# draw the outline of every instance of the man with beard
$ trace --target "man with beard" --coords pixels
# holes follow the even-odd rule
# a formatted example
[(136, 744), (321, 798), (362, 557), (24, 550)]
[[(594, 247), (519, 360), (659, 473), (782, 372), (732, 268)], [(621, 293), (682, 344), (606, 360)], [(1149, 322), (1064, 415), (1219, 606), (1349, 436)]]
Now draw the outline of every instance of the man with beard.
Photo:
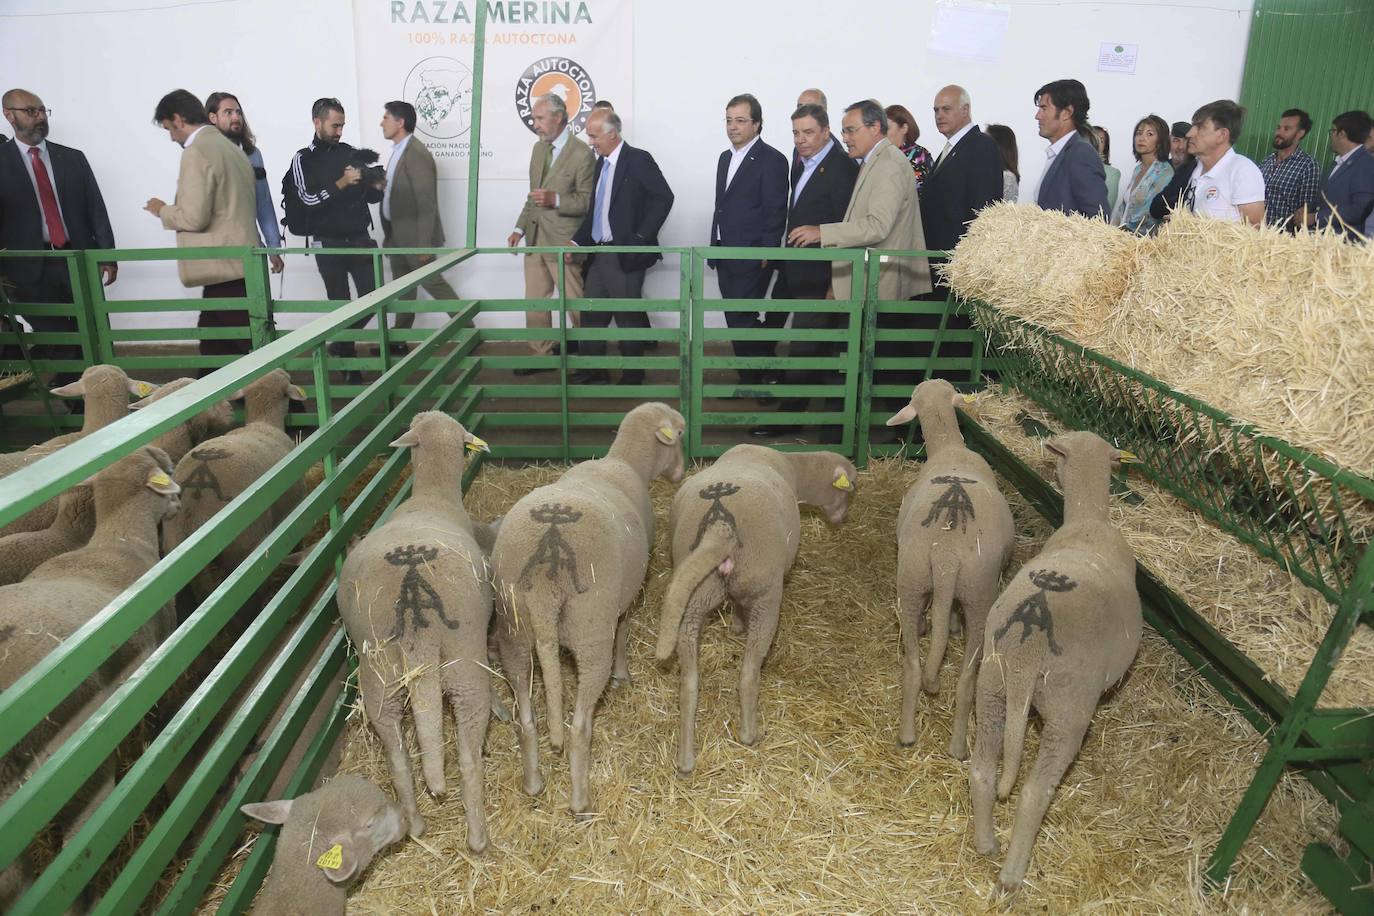
[[(224, 136), (239, 147), (247, 156), (255, 175), (256, 219), (264, 247), (278, 249), (282, 247), (282, 238), (267, 178), (263, 156), (238, 100), (231, 92), (213, 92), (205, 102), (206, 113), (211, 125), (217, 127)], [(274, 254), (269, 256), (272, 273), (281, 273), (284, 268), (283, 257)]]
[(1299, 146), (1311, 129), (1312, 121), (1307, 112), (1294, 107), (1283, 112), (1272, 139), (1273, 151), (1262, 162), (1260, 168), (1265, 186), (1265, 223), (1272, 225), (1284, 224), (1290, 232), (1306, 225), (1308, 211), (1315, 207), (1318, 197), (1320, 182), (1320, 170), (1315, 160)]
[[(35, 93), (16, 88), (3, 93), (3, 112), (14, 133), (14, 141), (0, 146), (0, 248), (14, 250), (113, 249), (115, 242), (103, 198), (90, 165), (82, 151), (47, 141), (50, 112)], [(72, 298), (67, 261), (60, 258), (24, 259), (0, 258), (0, 277), (13, 284), (12, 297), (15, 301), (37, 303), (71, 303)], [(72, 316), (26, 315), (35, 332), (76, 332), (79, 326)], [(33, 355), (40, 359), (82, 360), (80, 346), (64, 344), (35, 346)], [(102, 281), (108, 286), (116, 280), (117, 263), (101, 264)], [(61, 385), (76, 378), (76, 373), (67, 371), (55, 374), (50, 384)]]

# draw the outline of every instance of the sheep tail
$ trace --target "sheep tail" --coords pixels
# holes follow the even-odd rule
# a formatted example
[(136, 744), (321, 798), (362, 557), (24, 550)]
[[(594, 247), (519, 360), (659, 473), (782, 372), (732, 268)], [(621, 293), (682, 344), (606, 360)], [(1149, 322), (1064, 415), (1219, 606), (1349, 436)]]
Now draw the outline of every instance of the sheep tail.
[(1023, 754), (1030, 707), (1035, 686), (1040, 676), (1043, 649), (1037, 647), (1006, 660), (1004, 678), (1006, 692), (1005, 725), (1002, 768), (997, 787), (998, 799), (1004, 799), (1008, 797), (1017, 779), (1019, 767)]
[(669, 661), (675, 652), (679, 629), (690, 602), (705, 579), (715, 574), (728, 575), (733, 569), (735, 552), (739, 544), (736, 532), (728, 523), (721, 521), (712, 524), (704, 531), (698, 544), (676, 567), (664, 598), (661, 610), (656, 656), (658, 663)]

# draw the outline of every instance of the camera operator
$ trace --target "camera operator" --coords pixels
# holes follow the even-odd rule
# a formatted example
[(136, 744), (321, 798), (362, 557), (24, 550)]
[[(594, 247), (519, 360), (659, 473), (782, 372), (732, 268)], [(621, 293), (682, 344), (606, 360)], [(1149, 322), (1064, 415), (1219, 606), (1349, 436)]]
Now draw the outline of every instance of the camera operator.
[[(287, 205), (298, 203), (302, 206), (288, 208), (300, 211), (313, 246), (327, 248), (376, 248), (376, 243), (369, 234), (371, 219), (368, 204), (381, 201), (385, 186), (384, 169), (368, 165), (367, 151), (356, 149), (341, 140), (346, 114), (336, 98), (322, 98), (313, 103), (312, 114), (315, 136), (310, 145), (295, 154), (287, 180), (298, 201), (287, 200)], [(364, 255), (318, 255), (316, 261), (329, 300), (351, 300), (348, 280), (351, 275), (358, 298), (376, 289), (372, 258)], [(352, 341), (330, 343), (330, 353), (340, 356), (355, 356), (356, 348)], [(300, 223), (288, 213), (288, 226), (299, 235)], [(349, 372), (350, 382), (359, 380), (359, 373)], [(366, 324), (366, 318), (355, 327)]]

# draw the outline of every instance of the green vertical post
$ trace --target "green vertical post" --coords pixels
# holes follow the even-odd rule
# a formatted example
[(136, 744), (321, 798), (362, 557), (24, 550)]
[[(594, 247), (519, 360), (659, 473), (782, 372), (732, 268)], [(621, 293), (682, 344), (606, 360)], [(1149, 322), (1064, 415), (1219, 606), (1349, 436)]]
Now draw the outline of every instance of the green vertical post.
[(690, 355), (688, 360), (689, 366), (685, 371), (688, 375), (688, 397), (685, 402), (688, 406), (685, 417), (688, 421), (689, 437), (689, 458), (702, 454), (702, 418), (703, 414), (702, 389), (704, 382), (704, 310), (696, 307), (696, 303), (690, 299), (691, 290), (701, 290), (703, 285), (704, 259), (690, 257), (686, 268), (690, 271), (689, 301), (690, 335), (689, 341)]
[[(323, 429), (330, 423), (332, 416), (332, 399), (330, 386), (327, 347), (326, 342), (321, 341), (312, 352), (312, 363), (314, 378), (318, 428)], [(323, 455), (324, 482), (330, 480), (337, 472), (337, 461), (332, 448)], [(339, 508), (335, 505), (329, 509), (329, 527), (331, 531), (338, 527), (339, 519)], [(342, 566), (342, 556), (336, 562), (336, 570)]]
[(109, 317), (105, 307), (104, 290), (94, 250), (86, 250), (82, 255), (83, 264), (77, 269), (83, 273), (82, 286), (86, 293), (83, 305), (94, 336), (94, 362), (103, 363), (112, 363), (114, 359), (113, 344), (109, 332)]
[(570, 426), (568, 395), (567, 363), (569, 344), (567, 337), (567, 315), (566, 262), (562, 252), (557, 257), (557, 280), (559, 331), (559, 382), (562, 458), (565, 463), (571, 463)]
[[(689, 431), (693, 429), (693, 417), (697, 415), (697, 406), (692, 403), (693, 392), (699, 392), (699, 387), (693, 384), (691, 347), (693, 323), (693, 314), (696, 310), (693, 295), (694, 266), (697, 262), (696, 249), (687, 249), (680, 255), (680, 296), (678, 322), (679, 342), (679, 408), (687, 423)], [(688, 444), (689, 449), (688, 458), (694, 457), (695, 440), (689, 435)]]
[(855, 429), (855, 466), (862, 469), (866, 467), (870, 450), (869, 432), (870, 416), (870, 402), (874, 385), (874, 357), (876, 342), (878, 299), (878, 270), (872, 269), (868, 251), (864, 249), (861, 259), (856, 259), (851, 270), (851, 309), (854, 303), (855, 294), (861, 287), (864, 292), (860, 301), (863, 324), (861, 361), (859, 367), (857, 403), (858, 408)]
[(85, 252), (73, 252), (68, 255), (69, 284), (73, 294), (73, 306), (83, 353), (83, 360), (88, 366), (99, 362), (100, 342), (101, 335), (91, 303), (88, 277), (94, 276), (96, 285), (100, 283), (100, 273), (97, 261)]
[(268, 265), (264, 258), (250, 249), (244, 256), (244, 271), (251, 346), (254, 351), (268, 345), (273, 340), (273, 331), (269, 295)]
[(476, 248), (478, 201), (478, 186), (481, 154), (480, 137), (482, 109), (485, 29), (487, 4), (480, 1), (477, 6), (474, 30), (473, 81), (472, 110), (469, 153), (466, 248)]

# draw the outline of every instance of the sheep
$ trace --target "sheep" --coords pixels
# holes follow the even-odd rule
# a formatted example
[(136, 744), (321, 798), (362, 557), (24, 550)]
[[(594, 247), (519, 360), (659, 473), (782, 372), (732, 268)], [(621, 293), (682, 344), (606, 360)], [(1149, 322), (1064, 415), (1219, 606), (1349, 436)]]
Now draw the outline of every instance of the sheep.
[[(965, 447), (954, 410), (964, 399), (947, 380), (930, 379), (915, 387), (909, 404), (886, 422), (889, 427), (919, 418), (927, 457), (919, 476), (904, 496), (897, 523), (898, 559), (897, 583), (898, 613), (904, 649), (901, 709), (898, 740), (902, 746), (912, 746), (916, 739), (917, 682), (930, 695), (938, 693), (939, 671), (947, 647), (954, 601), (958, 600), (965, 623), (965, 658), (957, 686), (955, 711), (948, 753), (959, 761), (967, 758), (967, 731), (987, 614), (998, 593), (1001, 575), (1009, 560), (1014, 543), (1014, 524), (1010, 509), (986, 460)], [(923, 673), (918, 642), (928, 605), (932, 633)]]
[[(179, 488), (170, 477), (171, 463), (160, 449), (144, 446), (107, 467), (89, 481), (95, 503), (96, 527), (87, 546), (47, 560), (21, 582), (0, 587), (0, 690), (6, 689), (159, 562), (157, 524), (177, 509)], [(128, 679), (170, 629), (168, 615), (163, 611), (111, 654), (109, 661), (68, 696), (0, 761), (0, 802), (9, 798), (105, 701), (114, 686)], [(75, 834), (114, 785), (114, 761), (108, 759), (58, 818), (68, 839)], [(20, 863), (0, 874), (0, 911), (11, 901), (8, 897), (32, 881), (26, 865)]]
[(346, 903), (346, 885), (366, 870), (375, 855), (405, 837), (404, 813), (382, 790), (362, 777), (341, 774), (316, 790), (292, 800), (278, 800), (242, 805), (243, 814), (265, 823), (282, 825), (271, 871), (253, 909), (258, 916), (343, 916)]
[[(142, 398), (150, 395), (158, 387), (147, 382), (130, 379), (119, 367), (111, 365), (97, 365), (86, 368), (79, 380), (51, 390), (53, 394), (62, 397), (83, 397), (85, 404), (82, 430), (60, 435), (21, 452), (0, 454), (0, 477), (6, 476), (53, 453), (101, 428), (115, 422), (128, 414), (130, 393)], [(58, 514), (57, 498), (53, 498), (0, 528), (0, 537), (23, 531), (38, 531), (49, 528)]]
[(58, 500), (58, 512), (53, 522), (47, 528), (37, 531), (19, 531), (0, 538), (0, 585), (11, 584), (22, 580), (45, 561), (66, 552), (77, 549), (88, 542), (95, 528), (94, 501), (90, 485), (81, 484), (64, 491)]
[(578, 816), (591, 814), (588, 770), (594, 708), (609, 681), (624, 683), (629, 679), (626, 651), (628, 607), (644, 582), (655, 523), (648, 489), (660, 474), (677, 483), (685, 473), (681, 439), (686, 427), (682, 415), (665, 404), (649, 401), (626, 414), (606, 458), (574, 465), (556, 483), (532, 490), (505, 515), (491, 556), (497, 591), (496, 630), (503, 671), (511, 685), (517, 704), (525, 792), (535, 796), (543, 790), (531, 696), (532, 650), (537, 653), (546, 691), (549, 736), (552, 747), (561, 753), (564, 741), (560, 644), (572, 651), (579, 672), (570, 751), (571, 809)]
[[(212, 403), (199, 413), (155, 438), (151, 444), (163, 449), (174, 464), (178, 463), (191, 448), (212, 438), (223, 435), (232, 429), (234, 420), (232, 407), (226, 399)], [(131, 410), (140, 410), (193, 383), (195, 379), (183, 377), (164, 384), (149, 396), (129, 405)]]
[[(163, 542), (166, 553), (170, 553), (291, 451), (295, 444), (284, 429), (289, 400), (304, 400), (306, 396), (283, 369), (274, 369), (232, 396), (245, 399), (245, 426), (198, 444), (177, 463), (174, 478), (183, 490), (183, 509), (164, 526)], [(303, 482), (295, 481), (269, 508), (248, 524), (190, 584), (186, 594), (197, 602), (204, 600), (298, 504), (305, 494)]]
[(359, 681), (364, 710), (385, 749), (393, 781), (412, 836), (421, 836), (426, 828), (416, 805), (414, 781), (401, 727), (407, 702), (412, 706), (425, 781), (430, 792), (441, 797), (446, 791), (443, 752), (443, 713), (446, 700), (456, 723), (463, 797), (470, 849), (480, 854), (488, 845), (483, 795), (482, 747), (490, 712), (491, 686), (487, 660), (488, 631), (493, 601), (489, 569), (463, 504), (461, 487), (465, 447), (488, 451), (486, 444), (444, 413), (417, 413), (408, 431), (391, 444), (412, 449), (413, 494), (381, 525), (351, 549), (340, 573), (337, 601), (342, 618), (359, 656)]
[(784, 580), (795, 560), (800, 542), (799, 502), (819, 507), (831, 525), (844, 522), (854, 492), (855, 468), (848, 459), (827, 451), (785, 453), (754, 445), (739, 445), (726, 452), (713, 466), (689, 478), (676, 493), (670, 514), (674, 571), (662, 606), (656, 656), (661, 665), (670, 659), (676, 646), (680, 668), (680, 722), (677, 772), (685, 778), (695, 765), (694, 729), (698, 690), (698, 646), (704, 617), (728, 596), (735, 603), (735, 627), (748, 633), (740, 670), (740, 741), (752, 747), (759, 739), (758, 706), (760, 668), (776, 634)]
[(1030, 708), (1034, 706), (1044, 722), (1039, 754), (1022, 790), (1007, 857), (997, 880), (1000, 891), (1009, 892), (1019, 887), (1027, 870), (1032, 846), (1057, 785), (1079, 751), (1101, 694), (1122, 678), (1137, 653), (1142, 633), (1141, 607), (1135, 584), (1136, 569), (1133, 551), (1107, 517), (1111, 468), (1118, 462), (1135, 461), (1134, 455), (1115, 449), (1091, 432), (1074, 432), (1046, 444), (1059, 458), (1057, 472), (1064, 498), (1064, 522), (1035, 557), (1018, 571), (989, 612), (984, 640), (984, 656), (977, 682), (977, 737), (970, 778), (976, 849), (991, 857), (999, 850), (993, 822), (993, 796), (999, 752), (1003, 770), (995, 788), (998, 799), (1006, 799), (1016, 781)]

